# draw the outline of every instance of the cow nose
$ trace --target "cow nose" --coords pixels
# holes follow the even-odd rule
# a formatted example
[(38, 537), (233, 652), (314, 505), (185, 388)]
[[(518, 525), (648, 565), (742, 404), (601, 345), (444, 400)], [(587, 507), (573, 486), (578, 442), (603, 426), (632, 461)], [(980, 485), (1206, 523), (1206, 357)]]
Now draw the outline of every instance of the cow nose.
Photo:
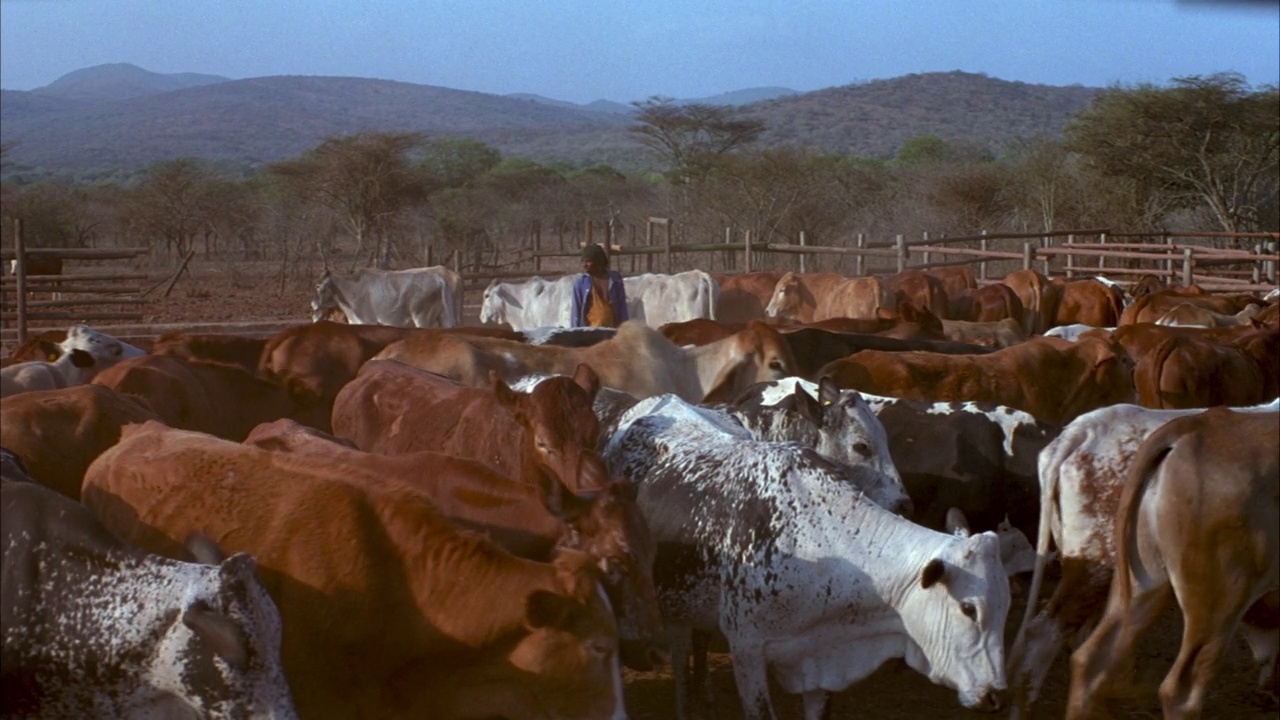
[(979, 702), (979, 709), (986, 712), (998, 712), (1003, 706), (1003, 699), (1004, 692), (996, 689), (988, 689), (983, 695)]

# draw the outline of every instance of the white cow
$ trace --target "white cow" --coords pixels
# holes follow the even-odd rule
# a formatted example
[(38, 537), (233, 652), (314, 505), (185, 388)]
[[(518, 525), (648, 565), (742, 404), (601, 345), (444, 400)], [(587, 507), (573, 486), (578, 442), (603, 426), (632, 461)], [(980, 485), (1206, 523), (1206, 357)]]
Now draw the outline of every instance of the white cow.
[(851, 484), (846, 471), (806, 446), (744, 439), (725, 414), (692, 406), (670, 395), (643, 400), (629, 411), (604, 449), (613, 470), (637, 482), (637, 499), (660, 546), (655, 574), (663, 613), (672, 634), (679, 715), (685, 715), (682, 669), (689, 651), (689, 629), (720, 630), (728, 639), (745, 719), (775, 718), (767, 682), (771, 674), (785, 691), (804, 694), (805, 718), (816, 720), (824, 711), (828, 692), (846, 689), (892, 658), (900, 657), (935, 682), (956, 689), (965, 707), (995, 710), (1005, 687), (1002, 634), (1011, 599), (995, 533), (960, 537), (925, 529), (878, 506)]
[(569, 327), (571, 320), (572, 288), (577, 275), (568, 275), (555, 280), (547, 280), (536, 276), (525, 282), (515, 283), (492, 281), (484, 292), (479, 318), (482, 323), (507, 323), (513, 330), (522, 331), (547, 327)]
[[(1011, 681), (1014, 692), (1014, 718), (1031, 709), (1059, 652), (1071, 637), (1090, 628), (1104, 610), (1114, 565), (1114, 522), (1128, 470), (1144, 440), (1171, 419), (1204, 412), (1200, 409), (1176, 410), (1153, 410), (1130, 404), (1120, 404), (1092, 411), (1073, 420), (1039, 456), (1041, 515), (1036, 551), (1037, 559), (1024, 617), (1010, 654)], [(1044, 577), (1051, 538), (1062, 564), (1062, 577), (1049, 603), (1036, 615), (1036, 600)], [(1276, 660), (1275, 630), (1271, 630), (1270, 648), (1265, 633), (1244, 625), (1244, 633), (1258, 661), (1264, 663), (1263, 680)], [(1273, 412), (1280, 408), (1279, 399), (1267, 405), (1236, 409), (1251, 412)]]
[(458, 274), (442, 265), (397, 271), (386, 271), (366, 268), (347, 275), (326, 275), (317, 286), (311, 305), (313, 321), (319, 321), (333, 308), (341, 310), (351, 324), (373, 324), (402, 327), (458, 327), (461, 323), (461, 282)]
[(715, 319), (715, 308), (719, 299), (720, 289), (718, 283), (708, 274), (700, 270), (692, 270), (671, 275), (650, 273), (624, 278), (629, 318), (643, 322), (652, 327), (659, 327), (665, 324), (700, 318)]
[(55, 359), (18, 363), (0, 370), (0, 398), (23, 392), (38, 390), (50, 390), (88, 383), (98, 372), (123, 360), (144, 355), (145, 351), (84, 325), (73, 325), (68, 329), (66, 339), (60, 343), (41, 342), (40, 347), (47, 356)]

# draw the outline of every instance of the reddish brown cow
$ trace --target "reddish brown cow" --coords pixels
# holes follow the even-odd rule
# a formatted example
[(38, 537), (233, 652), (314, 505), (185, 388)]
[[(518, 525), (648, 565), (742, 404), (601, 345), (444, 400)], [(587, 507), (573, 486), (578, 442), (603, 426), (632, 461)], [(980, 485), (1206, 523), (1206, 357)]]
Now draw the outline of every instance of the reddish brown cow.
[(857, 318), (874, 320), (882, 309), (892, 311), (896, 310), (897, 305), (892, 293), (880, 278), (872, 276), (848, 278), (827, 290), (825, 294), (818, 297), (818, 303), (813, 315), (814, 322), (834, 318)]
[(57, 330), (47, 330), (31, 335), (0, 362), (0, 367), (6, 367), (20, 362), (43, 361), (51, 362), (57, 359), (57, 355), (50, 354), (47, 349), (51, 345), (56, 345), (66, 340), (66, 330), (59, 329)]
[(1008, 274), (1003, 281), (1018, 296), (1023, 308), (1022, 325), (1028, 335), (1042, 334), (1053, 326), (1057, 315), (1057, 305), (1059, 300), (1058, 287), (1052, 284), (1045, 276), (1034, 270), (1026, 269)]
[(1086, 335), (1075, 343), (1052, 337), (1038, 338), (985, 355), (949, 355), (921, 352), (886, 352), (866, 350), (830, 363), (818, 371), (818, 376), (830, 375), (842, 387), (891, 397), (936, 401), (989, 401), (1026, 411), (1040, 421), (1061, 425), (1092, 409), (1120, 402), (1130, 402), (1134, 397), (1131, 362), (1120, 346), (1100, 337)]
[(1201, 408), (1223, 405), (1244, 406), (1260, 403), (1271, 398), (1263, 396), (1264, 384), (1256, 362), (1243, 352), (1233, 347), (1191, 337), (1168, 337), (1137, 361), (1134, 376), (1139, 402), (1144, 407), (1160, 409)]
[(507, 479), (479, 462), (428, 451), (390, 456), (362, 452), (341, 440), (286, 419), (258, 426), (244, 442), (268, 450), (300, 453), (329, 460), (336, 468), (348, 463), (419, 490), (439, 512), (460, 527), (484, 533), (513, 554), (532, 560), (551, 561), (557, 548), (580, 550), (594, 556), (605, 571), (604, 584), (619, 624), (622, 660), (634, 670), (648, 671), (664, 656), (665, 637), (651, 576), (656, 548), (645, 519), (635, 503), (634, 488), (625, 480), (613, 480), (604, 491), (581, 496), (570, 493), (559, 482), (548, 481), (539, 488)]
[(1094, 279), (1090, 278), (1067, 282), (1056, 279), (1052, 283), (1057, 287), (1058, 299), (1053, 326), (1069, 325), (1078, 323), (1095, 327), (1116, 327), (1124, 307), (1124, 300), (1119, 289)]
[(1013, 319), (1022, 324), (1024, 315), (1024, 308), (1017, 294), (1006, 284), (998, 282), (978, 288), (966, 290), (960, 295), (951, 297), (951, 319), (979, 322), (995, 322), (1005, 319)]
[(353, 325), (322, 321), (288, 329), (269, 339), (258, 362), (258, 375), (281, 383), (294, 401), (314, 422), (307, 422), (323, 430), (328, 430), (333, 401), (341, 387), (354, 378), (362, 365), (388, 345), (416, 333), (462, 332), (520, 339), (524, 337), (511, 330), (492, 328), (419, 329), (357, 324)]
[(164, 422), (172, 427), (205, 432), (228, 440), (241, 441), (257, 424), (285, 417), (306, 421), (312, 418), (302, 412), (279, 384), (253, 376), (233, 366), (195, 361), (191, 362), (168, 356), (149, 355), (124, 361), (98, 374), (91, 382), (142, 398)]
[(1280, 327), (1271, 327), (1248, 333), (1227, 343), (1242, 352), (1256, 363), (1262, 380), (1261, 394), (1264, 400), (1269, 400), (1280, 396)]
[(884, 284), (894, 299), (894, 307), (900, 306), (904, 303), (909, 303), (928, 312), (941, 319), (951, 318), (949, 296), (943, 281), (939, 278), (920, 270), (907, 270), (884, 278)]
[(715, 311), (715, 320), (731, 323), (744, 323), (766, 317), (765, 309), (771, 300), (778, 282), (783, 277), (781, 273), (770, 271), (763, 271), (732, 275), (713, 276), (721, 288)]
[(163, 334), (152, 347), (150, 352), (154, 355), (166, 355), (189, 361), (194, 360), (220, 363), (235, 366), (250, 374), (257, 374), (259, 360), (267, 342), (266, 338), (255, 338), (224, 334), (188, 333), (175, 331)]
[(43, 484), (70, 498), (78, 500), (85, 472), (94, 459), (119, 440), (122, 426), (160, 418), (140, 399), (97, 384), (88, 384), (54, 390), (34, 391), (11, 396), (0, 403), (0, 436), (4, 446), (18, 455), (32, 476)]
[(429, 450), (481, 461), (505, 477), (533, 486), (544, 486), (543, 475), (556, 479), (575, 493), (599, 491), (608, 485), (608, 473), (596, 452), (599, 441), (599, 427), (592, 405), (600, 384), (594, 372), (587, 365), (580, 365), (572, 378), (559, 376), (539, 384), (530, 394), (515, 393), (499, 379), (492, 379), (490, 388), (467, 387), (448, 379), (389, 359), (369, 361), (356, 378), (339, 392), (332, 420), (336, 434), (352, 441), (363, 451), (391, 455)]
[[(1255, 332), (1253, 327), (1217, 328), (1210, 329), (1194, 327), (1164, 326), (1151, 323), (1141, 323), (1119, 327), (1108, 334), (1118, 343), (1123, 346), (1128, 354), (1136, 363), (1163, 341), (1171, 337), (1188, 337), (1220, 343), (1227, 343)], [(1093, 334), (1106, 331), (1089, 331)]]
[(565, 718), (595, 719), (613, 716), (621, 706), (616, 623), (606, 601), (594, 557), (566, 549), (550, 564), (517, 558), (479, 534), (461, 532), (437, 512), (419, 491), (349, 463), (334, 468), (328, 459), (269, 451), (149, 423), (126, 428), (120, 443), (97, 459), (86, 476), (83, 499), (108, 529), (126, 541), (159, 554), (185, 559), (184, 539), (198, 531), (229, 552), (248, 552), (257, 560), (260, 577), (278, 607), (283, 625), (281, 657), (300, 717)]
[(941, 281), (949, 299), (964, 294), (964, 290), (977, 288), (977, 282), (970, 266), (955, 266), (943, 268), (924, 270), (927, 274), (936, 278)]

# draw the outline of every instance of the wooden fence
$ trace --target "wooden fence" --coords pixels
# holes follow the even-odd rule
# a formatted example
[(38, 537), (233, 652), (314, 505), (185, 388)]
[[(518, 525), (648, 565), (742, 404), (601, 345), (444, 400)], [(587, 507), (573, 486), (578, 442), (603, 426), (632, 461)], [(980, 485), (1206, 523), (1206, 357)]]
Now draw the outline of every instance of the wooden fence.
[[(0, 257), (7, 271), (11, 260), (18, 259), (14, 274), (0, 277), (0, 288), (4, 302), (0, 315), (1, 334), (6, 338), (14, 335), (19, 343), (26, 339), (28, 323), (33, 320), (64, 320), (77, 322), (116, 321), (139, 321), (144, 315), (137, 311), (121, 311), (120, 307), (137, 307), (146, 302), (144, 284), (148, 278), (147, 274), (108, 271), (97, 268), (90, 272), (53, 275), (28, 275), (25, 269), (30, 258), (52, 258), (95, 261), (136, 258), (149, 252), (146, 248), (121, 248), (108, 250), (72, 248), (25, 248), (20, 221), (15, 221), (15, 248), (0, 250)], [(34, 299), (46, 293), (49, 299)]]
[[(979, 283), (996, 282), (1014, 269), (1035, 269), (1050, 277), (1075, 278), (1102, 275), (1128, 285), (1149, 274), (1163, 278), (1168, 284), (1197, 285), (1210, 292), (1265, 292), (1277, 287), (1277, 245), (1280, 233), (1174, 232), (1115, 234), (1103, 229), (1068, 230), (1043, 233), (984, 233), (970, 236), (910, 239), (900, 233), (891, 240), (874, 241), (859, 233), (848, 246), (810, 245), (801, 232), (798, 243), (757, 243), (747, 232), (736, 242), (728, 229), (725, 242), (676, 243), (669, 220), (651, 217), (642, 245), (632, 232), (632, 244), (616, 241), (609, 243), (613, 267), (624, 272), (677, 272), (684, 269), (711, 267), (689, 256), (716, 253), (734, 258), (723, 274), (745, 273), (760, 269), (769, 256), (788, 256), (794, 260), (788, 269), (804, 272), (817, 266), (821, 259), (833, 257), (852, 261), (843, 274), (856, 275), (877, 274), (965, 265), (973, 266)], [(578, 248), (546, 250), (537, 234), (521, 259), (506, 270), (479, 267), (461, 268), (455, 254), (454, 267), (462, 272), (467, 290), (481, 289), (494, 280), (526, 279), (533, 275), (552, 277), (578, 270), (565, 268), (564, 259), (577, 259)], [(1251, 245), (1251, 250), (1216, 247), (1226, 242)], [(560, 270), (551, 269), (551, 260), (559, 260)]]

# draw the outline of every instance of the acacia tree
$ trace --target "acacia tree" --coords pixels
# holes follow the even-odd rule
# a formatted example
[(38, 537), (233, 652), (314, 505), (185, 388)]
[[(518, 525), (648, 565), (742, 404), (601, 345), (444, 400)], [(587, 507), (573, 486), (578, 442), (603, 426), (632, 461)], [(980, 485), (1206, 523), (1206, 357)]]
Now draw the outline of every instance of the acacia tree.
[(375, 239), (366, 259), (385, 268), (390, 258), (390, 233), (396, 215), (425, 198), (426, 187), (422, 173), (415, 170), (411, 153), (423, 145), (426, 137), (420, 133), (361, 133), (355, 135), (330, 137), (304, 156), (270, 165), (266, 171), (279, 177), (296, 193), (331, 210), (351, 232), (356, 244), (355, 257), (358, 262), (366, 252), (366, 245), (371, 236)]
[(218, 208), (216, 188), (224, 181), (203, 161), (196, 158), (181, 158), (154, 164), (147, 169), (141, 181), (127, 196), (125, 214), (128, 220), (163, 240), (167, 250), (185, 254), (191, 249), (194, 239), (208, 228)]
[(679, 179), (701, 178), (715, 165), (716, 161), (731, 152), (749, 145), (759, 138), (765, 128), (764, 122), (738, 117), (734, 108), (695, 103), (677, 106), (672, 98), (655, 96), (647, 100), (632, 103), (638, 110), (637, 123), (628, 129), (632, 136), (664, 158)]
[(1133, 187), (1135, 203), (1169, 210), (1205, 208), (1223, 230), (1230, 232), (1257, 230), (1263, 209), (1276, 204), (1280, 159), (1280, 95), (1274, 86), (1251, 91), (1238, 73), (1222, 73), (1207, 77), (1176, 78), (1167, 89), (1144, 84), (1131, 89), (1114, 88), (1100, 95), (1091, 107), (1080, 113), (1066, 129), (1068, 148), (1082, 155), (1103, 175), (1129, 180)]

